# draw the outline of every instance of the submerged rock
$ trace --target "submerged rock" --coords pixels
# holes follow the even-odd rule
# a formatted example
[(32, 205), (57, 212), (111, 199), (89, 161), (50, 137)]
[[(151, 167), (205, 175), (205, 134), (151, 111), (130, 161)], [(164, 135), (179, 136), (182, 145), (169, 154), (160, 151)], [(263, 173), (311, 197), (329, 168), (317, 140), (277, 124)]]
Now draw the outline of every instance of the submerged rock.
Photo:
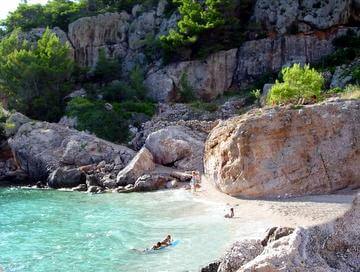
[(205, 150), (205, 173), (216, 185), (223, 192), (232, 195), (251, 197), (286, 197), (300, 195), (329, 193), (348, 187), (358, 187), (360, 183), (360, 169), (359, 165), (360, 157), (360, 100), (342, 101), (338, 100), (304, 107), (300, 109), (293, 109), (287, 107), (267, 109), (262, 111), (256, 110), (246, 115), (230, 119), (219, 124), (210, 134), (207, 140)]

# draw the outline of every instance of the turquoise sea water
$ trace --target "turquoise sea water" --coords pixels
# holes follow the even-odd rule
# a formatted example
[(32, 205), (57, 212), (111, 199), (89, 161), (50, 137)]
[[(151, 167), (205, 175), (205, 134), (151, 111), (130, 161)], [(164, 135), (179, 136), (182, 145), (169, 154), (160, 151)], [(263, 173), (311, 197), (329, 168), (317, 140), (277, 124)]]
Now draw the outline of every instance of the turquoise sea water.
[[(236, 230), (231, 222), (222, 217), (224, 207), (195, 200), (191, 194), (182, 190), (137, 194), (107, 194), (93, 195), (75, 192), (65, 192), (49, 190), (33, 190), (6, 188), (0, 190), (0, 266), (5, 272), (26, 271), (46, 272), (65, 271), (69, 272), (96, 271), (196, 271), (204, 264), (219, 257), (231, 241)], [(162, 238), (168, 233), (181, 242), (175, 247), (166, 249), (150, 254), (139, 253), (134, 250), (148, 247)]]

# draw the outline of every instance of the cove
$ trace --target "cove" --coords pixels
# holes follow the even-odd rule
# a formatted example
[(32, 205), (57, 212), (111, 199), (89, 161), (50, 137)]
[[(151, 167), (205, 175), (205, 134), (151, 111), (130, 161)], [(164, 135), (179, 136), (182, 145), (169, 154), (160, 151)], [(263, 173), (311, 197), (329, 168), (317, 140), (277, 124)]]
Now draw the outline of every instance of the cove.
[[(1, 188), (0, 193), (0, 266), (5, 272), (30, 271), (42, 272), (49, 271), (191, 271), (198, 271), (201, 266), (221, 255), (231, 241), (244, 234), (244, 229), (254, 233), (254, 222), (243, 222), (242, 228), (223, 218), (224, 207), (215, 203), (197, 200), (188, 192), (181, 190), (136, 194), (104, 194), (94, 195), (75, 192), (66, 192), (50, 190), (35, 190), (8, 188)], [(166, 234), (170, 234), (181, 242), (176, 247), (149, 254), (139, 253), (131, 249), (143, 249), (163, 238)], [(260, 224), (258, 230), (264, 231)]]

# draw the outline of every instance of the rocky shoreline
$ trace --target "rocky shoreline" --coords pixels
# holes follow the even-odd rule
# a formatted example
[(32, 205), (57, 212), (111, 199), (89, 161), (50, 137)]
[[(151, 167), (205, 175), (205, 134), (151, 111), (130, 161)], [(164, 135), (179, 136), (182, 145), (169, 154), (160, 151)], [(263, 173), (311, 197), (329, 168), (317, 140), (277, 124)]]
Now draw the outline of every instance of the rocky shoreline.
[(272, 227), (261, 239), (245, 240), (241, 240), (234, 243), (220, 259), (209, 264), (200, 270), (202, 272), (227, 272), (264, 271), (268, 272), (283, 271), (340, 271), (353, 272), (357, 271), (360, 266), (360, 229), (359, 225), (360, 217), (360, 193), (358, 193), (354, 199), (350, 209), (342, 216), (327, 223), (308, 227)]
[[(78, 191), (101, 192), (105, 190), (120, 192), (145, 191), (176, 187), (178, 182), (185, 182), (191, 179), (191, 171), (203, 172), (224, 193), (246, 197), (259, 197), (274, 198), (333, 192), (341, 189), (359, 187), (360, 173), (358, 168), (360, 124), (360, 104), (358, 100), (347, 100), (331, 99), (319, 104), (293, 108), (289, 106), (265, 109), (255, 109), (242, 116), (222, 121), (207, 134), (183, 125), (166, 126), (148, 134), (141, 149), (137, 152), (127, 147), (107, 142), (92, 135), (52, 123), (33, 121), (18, 113), (8, 114), (8, 122), (13, 124), (7, 132), (8, 139), (2, 144), (2, 163), (4, 168), (1, 180), (27, 180), (40, 187), (48, 186), (52, 188), (73, 188)], [(335, 151), (338, 155), (332, 156)]]

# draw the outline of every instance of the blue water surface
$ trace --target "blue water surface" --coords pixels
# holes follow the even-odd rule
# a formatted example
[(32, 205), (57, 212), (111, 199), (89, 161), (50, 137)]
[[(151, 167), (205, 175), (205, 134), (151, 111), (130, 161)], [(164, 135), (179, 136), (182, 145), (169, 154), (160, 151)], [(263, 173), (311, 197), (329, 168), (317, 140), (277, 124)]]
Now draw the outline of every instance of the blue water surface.
[[(230, 243), (233, 230), (228, 220), (224, 220), (220, 206), (196, 200), (190, 193), (182, 190), (147, 193), (115, 194), (104, 194), (94, 195), (76, 192), (66, 192), (51, 190), (38, 190), (7, 188), (1, 188), (0, 193), (0, 266), (5, 272), (26, 271), (46, 272), (65, 271), (70, 272), (113, 271), (198, 271), (199, 267), (219, 257)], [(163, 238), (169, 234), (180, 241), (179, 245), (151, 254), (143, 254), (133, 249), (143, 249)]]

